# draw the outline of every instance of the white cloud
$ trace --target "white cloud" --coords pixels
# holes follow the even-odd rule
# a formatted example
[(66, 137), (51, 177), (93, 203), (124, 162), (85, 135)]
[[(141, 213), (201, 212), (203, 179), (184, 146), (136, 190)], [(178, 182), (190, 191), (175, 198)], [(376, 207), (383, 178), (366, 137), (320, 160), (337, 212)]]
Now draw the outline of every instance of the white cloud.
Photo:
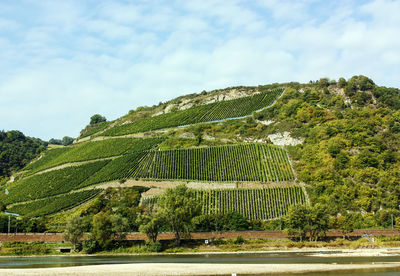
[[(298, 81), (306, 82), (323, 77), (337, 78), (341, 76), (350, 77), (356, 74), (363, 74), (371, 77), (379, 84), (399, 87), (400, 63), (399, 1), (377, 0), (360, 5), (355, 1), (339, 1), (329, 5), (324, 1), (277, 1), (273, 0), (252, 2), (244, 1), (194, 1), (156, 2), (137, 1), (133, 4), (122, 1), (100, 1), (85, 5), (79, 1), (56, 2), (52, 1), (26, 2), (26, 7), (11, 3), (0, 12), (0, 34), (0, 95), (2, 107), (0, 111), (1, 126), (6, 129), (20, 129), (28, 135), (46, 138), (78, 135), (79, 130), (84, 127), (93, 113), (101, 113), (110, 119), (114, 119), (141, 105), (151, 105), (184, 94), (236, 85), (255, 85), (275, 82)], [(23, 10), (35, 11), (25, 18), (19, 14)]]

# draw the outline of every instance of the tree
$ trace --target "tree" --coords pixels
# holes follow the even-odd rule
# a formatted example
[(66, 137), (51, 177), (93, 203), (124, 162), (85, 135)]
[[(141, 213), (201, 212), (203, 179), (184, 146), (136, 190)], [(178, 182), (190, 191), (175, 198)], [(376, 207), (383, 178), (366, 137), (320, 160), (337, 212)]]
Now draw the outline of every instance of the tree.
[(286, 230), (289, 235), (295, 237), (300, 238), (300, 242), (301, 241), (306, 238), (308, 233), (310, 241), (315, 241), (320, 237), (325, 236), (326, 231), (329, 227), (329, 218), (327, 214), (327, 208), (323, 205), (318, 203), (311, 207), (307, 205), (299, 205), (293, 206), (289, 209), (288, 214), (285, 219), (286, 225)]
[(90, 125), (94, 125), (99, 123), (107, 121), (106, 120), (106, 118), (105, 117), (100, 115), (101, 114), (97, 114), (93, 115), (90, 119)]
[(355, 223), (357, 220), (356, 214), (354, 213), (347, 213), (343, 215), (338, 217), (337, 216), (336, 222), (338, 229), (342, 232), (344, 240), (345, 239), (346, 239), (348, 233), (349, 233), (353, 232), (355, 227)]
[(158, 208), (157, 212), (165, 221), (165, 222), (175, 234), (176, 243), (179, 247), (181, 238), (184, 233), (189, 234), (192, 227), (192, 219), (200, 214), (201, 206), (199, 202), (195, 199), (193, 191), (189, 189), (184, 185), (180, 185), (173, 189), (168, 189), (160, 198), (157, 203)]
[(103, 249), (107, 248), (110, 246), (112, 239), (112, 223), (110, 218), (111, 214), (110, 212), (106, 212), (102, 211), (92, 217), (92, 225), (91, 238), (96, 241), (98, 242), (99, 246)]
[(342, 77), (340, 79), (339, 77), (338, 84), (339, 89), (340, 88), (344, 88), (345, 87), (347, 83), (345, 79)]
[(98, 242), (98, 245), (103, 249), (109, 248), (114, 240), (118, 240), (123, 239), (124, 235), (128, 228), (128, 220), (117, 214), (113, 214), (109, 211), (102, 211), (97, 214), (93, 216), (92, 223), (92, 229), (91, 233), (92, 237), (91, 238)]
[(62, 145), (62, 141), (59, 139), (52, 138), (49, 140), (49, 144), (58, 145)]
[(64, 238), (68, 241), (72, 242), (74, 248), (74, 252), (76, 249), (76, 245), (78, 242), (82, 237), (84, 233), (84, 227), (83, 218), (79, 216), (74, 216), (69, 219), (69, 220), (66, 226), (66, 228), (64, 232)]
[(67, 146), (73, 143), (74, 139), (74, 138), (68, 136), (64, 136), (62, 140), (62, 144), (65, 146)]
[(327, 210), (326, 206), (317, 203), (309, 209), (309, 213), (307, 225), (307, 228), (306, 228), (309, 233), (310, 239), (310, 241), (315, 240), (313, 241), (317, 241), (319, 237), (324, 237), (329, 227), (329, 218), (327, 214)]
[(298, 205), (296, 206), (291, 206), (288, 211), (287, 215), (285, 218), (286, 229), (285, 230), (288, 234), (290, 236), (299, 238), (300, 240), (301, 241), (306, 238), (306, 234), (307, 232), (306, 228), (308, 220), (308, 207), (305, 205)]
[(156, 241), (157, 243), (157, 238), (161, 228), (164, 224), (165, 223), (165, 219), (164, 218), (160, 212), (154, 211), (156, 212), (151, 213), (147, 212), (138, 216), (137, 222), (140, 226), (139, 227), (139, 231), (147, 235), (148, 238), (155, 243)]

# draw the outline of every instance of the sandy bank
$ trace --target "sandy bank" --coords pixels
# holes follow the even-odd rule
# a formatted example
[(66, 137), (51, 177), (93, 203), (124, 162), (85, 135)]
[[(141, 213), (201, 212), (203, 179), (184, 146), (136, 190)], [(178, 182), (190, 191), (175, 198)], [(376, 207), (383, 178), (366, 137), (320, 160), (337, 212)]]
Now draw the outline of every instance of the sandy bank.
[(155, 263), (151, 264), (130, 264), (100, 265), (75, 267), (53, 268), (25, 269), (0, 269), (0, 275), (142, 275), (146, 276), (155, 275), (230, 275), (234, 273), (241, 274), (292, 273), (310, 272), (333, 271), (359, 269), (399, 268), (400, 268), (400, 263), (351, 264), (176, 264)]

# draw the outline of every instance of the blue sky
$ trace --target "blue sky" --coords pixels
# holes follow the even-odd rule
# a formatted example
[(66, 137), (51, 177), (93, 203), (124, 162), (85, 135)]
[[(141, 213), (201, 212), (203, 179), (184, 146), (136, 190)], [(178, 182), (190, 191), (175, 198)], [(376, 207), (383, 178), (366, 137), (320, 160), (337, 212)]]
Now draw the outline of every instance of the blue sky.
[(89, 121), (91, 114), (100, 113), (112, 121), (138, 106), (151, 105), (185, 94), (238, 85), (253, 85), (292, 81), (306, 82), (324, 77), (336, 79), (341, 76), (346, 78), (360, 74), (369, 76), (379, 85), (400, 87), (400, 1), (381, 0), (363, 1), (315, 1), (311, 0), (297, 1), (260, 0), (248, 1), (223, 0), (219, 1), (198, 0), (182, 1), (110, 1), (2, 0), (0, 6), (0, 130), (19, 129), (27, 135), (46, 139), (67, 136), (77, 137), (80, 131)]

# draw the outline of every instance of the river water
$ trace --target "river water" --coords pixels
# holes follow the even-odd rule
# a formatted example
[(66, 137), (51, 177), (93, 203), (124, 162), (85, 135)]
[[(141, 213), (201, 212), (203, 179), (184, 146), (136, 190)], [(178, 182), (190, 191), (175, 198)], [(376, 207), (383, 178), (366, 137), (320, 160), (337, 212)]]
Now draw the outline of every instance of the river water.
[[(330, 256), (323, 257), (305, 253), (254, 253), (232, 254), (195, 254), (151, 255), (111, 256), (51, 256), (29, 257), (0, 257), (0, 273), (2, 268), (42, 268), (89, 265), (110, 264), (147, 263), (202, 263), (243, 264), (292, 264), (296, 263), (301, 264), (307, 263), (346, 264), (368, 264), (380, 262), (400, 262), (400, 256), (368, 257), (335, 257)], [(323, 273), (325, 275), (343, 275), (354, 276), (358, 275), (369, 276), (396, 276), (400, 275), (400, 269), (383, 269), (375, 271), (354, 271)], [(306, 273), (301, 275), (313, 276), (318, 275), (322, 273)], [(324, 254), (324, 252), (319, 253)]]

